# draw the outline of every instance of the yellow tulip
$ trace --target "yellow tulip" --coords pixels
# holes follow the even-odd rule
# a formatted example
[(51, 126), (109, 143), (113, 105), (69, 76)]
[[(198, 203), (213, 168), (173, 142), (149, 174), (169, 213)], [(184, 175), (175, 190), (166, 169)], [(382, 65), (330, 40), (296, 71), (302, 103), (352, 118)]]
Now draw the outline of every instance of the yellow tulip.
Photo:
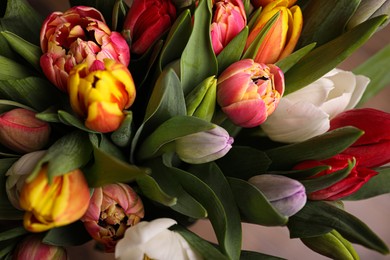
[(61, 176), (55, 176), (50, 184), (47, 175), (47, 165), (44, 165), (37, 176), (32, 181), (24, 183), (20, 196), (20, 205), (22, 209), (26, 210), (24, 217), (24, 225), (25, 229), (31, 232), (40, 232), (48, 230), (52, 228), (69, 224), (81, 218), (88, 208), (90, 197), (89, 189), (87, 183), (81, 170), (77, 169)]
[(272, 64), (292, 53), (297, 43), (302, 30), (303, 18), (300, 7), (296, 5), (289, 8), (289, 1), (285, 0), (279, 0), (268, 3), (261, 12), (249, 34), (246, 45), (246, 50), (261, 31), (265, 25), (275, 14), (279, 13), (279, 16), (266, 35), (258, 50), (257, 54), (254, 60), (259, 63)]
[(104, 61), (95, 61), (91, 67), (85, 62), (73, 68), (69, 75), (68, 90), (71, 106), (75, 113), (85, 119), (85, 125), (90, 129), (103, 133), (115, 131), (120, 125), (124, 117), (123, 111), (131, 106), (135, 99), (135, 86), (130, 72), (125, 65), (117, 61), (110, 59), (104, 59)]

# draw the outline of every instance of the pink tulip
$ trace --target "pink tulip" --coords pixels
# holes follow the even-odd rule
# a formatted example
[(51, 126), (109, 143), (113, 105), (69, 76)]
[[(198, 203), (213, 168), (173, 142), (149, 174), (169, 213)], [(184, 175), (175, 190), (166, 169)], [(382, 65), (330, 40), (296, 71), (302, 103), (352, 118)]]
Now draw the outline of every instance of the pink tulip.
[(229, 42), (245, 27), (247, 22), (245, 13), (244, 6), (241, 0), (223, 0), (221, 1), (217, 1), (214, 4), (214, 11), (211, 27), (211, 38), (214, 51), (217, 56)]
[(32, 260), (36, 259), (45, 260), (53, 259), (60, 260), (67, 260), (68, 258), (65, 248), (57, 246), (42, 243), (42, 237), (39, 235), (29, 235), (20, 242), (15, 249), (13, 255), (12, 259), (19, 260)]
[[(351, 171), (347, 177), (336, 183), (328, 187), (318, 191), (316, 191), (308, 195), (308, 198), (312, 200), (337, 200), (347, 196), (353, 193), (358, 190), (370, 179), (379, 173), (369, 168), (364, 167), (358, 159), (357, 159), (354, 167)], [(345, 154), (339, 154), (331, 158), (320, 161), (311, 160), (300, 163), (294, 167), (295, 170), (312, 168), (317, 166), (326, 165), (332, 167), (328, 170), (325, 170), (321, 172), (314, 176), (314, 178), (320, 177), (325, 175), (329, 175), (335, 172), (343, 169), (348, 167), (348, 161), (353, 160), (353, 156)]]
[(91, 65), (94, 60), (101, 60), (108, 58), (116, 60), (128, 66), (130, 59), (130, 54), (128, 44), (119, 32), (112, 32), (106, 24), (102, 15), (99, 11), (91, 7), (81, 6), (76, 6), (64, 12), (54, 12), (46, 18), (41, 29), (40, 36), (40, 43), (43, 54), (40, 60), (42, 70), (49, 80), (61, 90), (67, 92), (67, 80), (70, 70), (76, 65), (86, 61)]
[(89, 233), (95, 240), (104, 245), (106, 252), (114, 252), (116, 243), (124, 236), (124, 233), (127, 228), (136, 224), (144, 217), (144, 210), (142, 202), (138, 196), (131, 187), (125, 184), (117, 183), (119, 184), (111, 184), (95, 189), (91, 198), (88, 210), (81, 219), (84, 223), (85, 227)]
[(219, 77), (217, 83), (217, 103), (221, 106), (222, 110), (233, 123), (239, 126), (248, 128), (257, 126), (263, 123), (267, 118), (274, 111), (280, 100), (284, 91), (284, 76), (282, 71), (275, 65), (268, 65), (257, 63), (250, 59), (244, 59), (230, 65)]
[(48, 143), (51, 129), (49, 124), (36, 118), (34, 112), (30, 110), (20, 108), (16, 108), (0, 115), (0, 143), (5, 146), (16, 152), (25, 153), (36, 151), (44, 147)]
[(346, 126), (353, 126), (364, 131), (364, 134), (353, 144), (342, 153), (353, 156), (359, 161), (361, 166), (370, 168), (380, 166), (390, 162), (390, 114), (382, 111), (370, 108), (358, 109), (348, 110), (338, 115), (330, 121), (330, 130)]
[(147, 51), (152, 44), (162, 36), (172, 25), (176, 18), (176, 9), (171, 0), (134, 0), (130, 9), (126, 16), (123, 29), (123, 35), (130, 34), (131, 44), (131, 52), (141, 55)]

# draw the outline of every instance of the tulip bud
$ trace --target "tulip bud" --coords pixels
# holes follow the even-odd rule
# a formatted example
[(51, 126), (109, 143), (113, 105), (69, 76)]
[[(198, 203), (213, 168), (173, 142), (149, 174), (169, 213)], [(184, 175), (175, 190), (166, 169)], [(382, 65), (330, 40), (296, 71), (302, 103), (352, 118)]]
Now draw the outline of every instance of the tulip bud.
[(6, 173), (7, 178), (6, 183), (6, 192), (9, 200), (12, 205), (17, 209), (22, 210), (19, 202), (21, 190), (27, 178), (34, 168), (40, 159), (42, 158), (46, 151), (36, 151), (24, 155), (20, 158), (10, 167)]
[(307, 200), (304, 186), (300, 182), (281, 175), (262, 174), (264, 175), (257, 175), (252, 177), (247, 181), (259, 189), (269, 201), (275, 209), (277, 209), (281, 214), (289, 217), (295, 214), (305, 206)]
[[(336, 183), (324, 189), (313, 192), (308, 195), (309, 199), (314, 200), (337, 200), (347, 196), (353, 193), (362, 187), (369, 179), (378, 174), (376, 171), (360, 166), (360, 161), (356, 159), (356, 163), (347, 177)], [(313, 178), (317, 178), (322, 176), (331, 174), (337, 171), (344, 169), (349, 166), (349, 162), (353, 160), (353, 156), (344, 154), (339, 154), (328, 159), (320, 161), (310, 160), (302, 162), (293, 167), (295, 170), (308, 169), (313, 167), (326, 165), (330, 166), (330, 169), (324, 170), (312, 177)]]
[(284, 92), (284, 76), (282, 71), (275, 65), (268, 65), (257, 63), (250, 59), (244, 59), (230, 65), (220, 76), (217, 83), (217, 103), (221, 106), (222, 110), (233, 123), (242, 127), (254, 127), (262, 124), (275, 109), (279, 102)]
[(90, 235), (97, 241), (103, 244), (106, 252), (114, 252), (115, 246), (118, 240), (122, 238), (126, 229), (138, 223), (144, 216), (144, 208), (141, 200), (131, 187), (125, 184), (117, 183), (119, 184), (111, 184), (95, 189), (91, 198), (89, 207), (86, 213), (81, 219)]
[(38, 235), (29, 235), (20, 242), (15, 249), (13, 255), (12, 259), (19, 260), (35, 259), (46, 260), (50, 259), (61, 260), (67, 260), (68, 258), (67, 253), (65, 248), (57, 246), (42, 243), (42, 238)]
[(88, 128), (102, 133), (111, 132), (117, 129), (120, 125), (124, 118), (123, 110), (129, 108), (133, 103), (135, 99), (135, 86), (131, 74), (125, 65), (114, 60), (108, 59), (104, 59), (104, 63), (96, 60), (89, 69), (87, 63), (83, 63), (75, 67), (69, 74), (68, 88), (71, 106), (75, 113), (85, 119), (85, 124)]
[(95, 60), (101, 60), (108, 58), (116, 60), (128, 67), (130, 59), (130, 52), (127, 43), (120, 33), (116, 32), (112, 32), (106, 24), (102, 14), (97, 10), (91, 7), (83, 6), (75, 6), (64, 12), (54, 12), (46, 18), (42, 26), (40, 34), (40, 42), (43, 55), (41, 56), (40, 63), (42, 70), (49, 80), (61, 90), (66, 92), (68, 75), (72, 68), (78, 64), (85, 62), (90, 66)]
[(161, 37), (172, 25), (176, 18), (176, 10), (171, 0), (134, 0), (126, 16), (122, 33), (125, 37), (131, 36), (128, 40), (131, 44), (131, 52), (141, 55), (145, 53), (153, 43)]
[(213, 49), (217, 56), (229, 42), (245, 27), (247, 22), (246, 18), (245, 9), (242, 0), (232, 0), (224, 1), (215, 1), (213, 8), (214, 12), (210, 29), (211, 31), (211, 37)]
[(187, 115), (191, 116), (195, 116), (203, 119), (207, 121), (211, 121), (215, 110), (216, 100), (216, 90), (217, 82), (216, 78), (213, 76), (204, 80), (195, 88), (187, 95), (186, 99)]
[(231, 149), (233, 141), (234, 141), (232, 136), (231, 138), (226, 130), (219, 126), (215, 125), (215, 128), (208, 131), (194, 133), (177, 139), (175, 142), (176, 148), (176, 152), (180, 159), (188, 163), (195, 164), (199, 164), (208, 162), (213, 161), (222, 157)]
[(332, 230), (332, 231), (323, 235), (312, 237), (300, 238), (303, 243), (308, 247), (314, 251), (320, 254), (328, 257), (332, 259), (355, 260), (360, 259), (358, 255), (352, 246), (350, 242), (340, 235), (336, 230)]
[(54, 176), (50, 184), (47, 175), (47, 165), (44, 165), (34, 179), (24, 184), (20, 196), (20, 205), (22, 209), (26, 210), (24, 217), (24, 225), (25, 229), (31, 232), (41, 232), (52, 228), (69, 224), (81, 218), (87, 209), (90, 197), (89, 188), (82, 172), (77, 169), (61, 176)]
[(275, 14), (279, 13), (279, 16), (267, 33), (258, 49), (256, 56), (254, 60), (260, 63), (272, 64), (292, 53), (297, 43), (302, 30), (303, 21), (302, 14), (300, 7), (296, 5), (290, 8), (288, 7), (289, 1), (283, 0), (276, 0), (278, 1), (273, 1), (266, 5), (255, 22), (253, 28), (250, 30), (245, 49), (246, 51), (267, 23)]
[(384, 165), (390, 161), (390, 114), (382, 111), (370, 108), (358, 109), (348, 110), (338, 115), (330, 121), (330, 130), (346, 126), (353, 126), (364, 131), (364, 135), (360, 137), (357, 141), (344, 151), (343, 154), (347, 154), (356, 158), (359, 162), (360, 166), (370, 168)]
[(35, 116), (35, 112), (21, 108), (16, 108), (0, 115), (0, 143), (14, 151), (21, 153), (26, 153), (38, 150), (44, 147), (48, 143), (51, 129), (49, 124), (36, 118)]

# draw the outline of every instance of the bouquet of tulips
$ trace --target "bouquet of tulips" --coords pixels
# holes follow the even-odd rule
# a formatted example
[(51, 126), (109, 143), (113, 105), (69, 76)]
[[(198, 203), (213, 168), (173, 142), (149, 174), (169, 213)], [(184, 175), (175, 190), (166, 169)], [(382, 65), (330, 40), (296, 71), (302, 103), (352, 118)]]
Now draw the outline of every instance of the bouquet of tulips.
[[(291, 238), (297, 238), (315, 252), (336, 259), (359, 259), (352, 243), (359, 244), (383, 254), (390, 252), (385, 243), (361, 220), (344, 210), (343, 200), (361, 200), (390, 192), (390, 168), (385, 166), (390, 160), (390, 113), (358, 106), (389, 84), (390, 47), (386, 47), (351, 72), (336, 68), (376, 32), (386, 26), (389, 1), (320, 0), (316, 1), (273, 0), (70, 0), (69, 9), (56, 11), (46, 16), (40, 14), (25, 0), (8, 0), (1, 3), (0, 36), (0, 259), (67, 259), (67, 248), (94, 240), (102, 252), (114, 253), (117, 259), (276, 259), (280, 257), (242, 249), (242, 223), (287, 227)], [(211, 243), (188, 228), (199, 219), (209, 219), (218, 243)]]

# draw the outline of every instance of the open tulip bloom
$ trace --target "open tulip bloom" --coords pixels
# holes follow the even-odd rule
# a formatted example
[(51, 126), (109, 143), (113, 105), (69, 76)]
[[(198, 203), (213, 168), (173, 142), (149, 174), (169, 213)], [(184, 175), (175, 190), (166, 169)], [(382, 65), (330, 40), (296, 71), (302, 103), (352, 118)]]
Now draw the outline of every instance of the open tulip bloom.
[[(357, 217), (346, 211), (343, 201), (367, 199), (390, 192), (390, 113), (371, 108), (361, 108), (365, 101), (390, 84), (387, 69), (390, 65), (389, 46), (350, 71), (340, 69), (338, 65), (388, 23), (389, 1), (203, 0), (171, 0), (95, 1), (71, 0), (67, 9), (42, 14), (29, 4), (39, 0), (4, 0), (0, 14), (0, 194), (0, 259), (66, 259), (73, 256), (72, 249), (91, 241), (98, 253), (117, 259), (157, 259), (161, 260), (216, 259), (236, 260), (292, 257), (287, 249), (264, 253), (258, 247), (252, 251), (243, 243), (243, 227), (250, 225), (288, 228), (290, 238), (299, 238), (307, 249), (333, 259), (359, 259), (354, 243), (385, 255), (390, 253), (386, 243)], [(197, 232), (197, 220), (208, 220), (213, 237), (206, 237)]]

